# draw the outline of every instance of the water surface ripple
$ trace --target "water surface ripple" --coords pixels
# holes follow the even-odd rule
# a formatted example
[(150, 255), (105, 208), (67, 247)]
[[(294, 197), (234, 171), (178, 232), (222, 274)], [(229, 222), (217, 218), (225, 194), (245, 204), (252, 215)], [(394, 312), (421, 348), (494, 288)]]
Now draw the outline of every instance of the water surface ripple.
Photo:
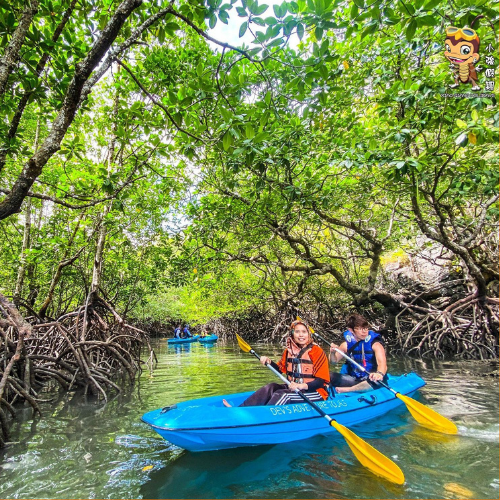
[[(407, 498), (416, 499), (439, 498), (499, 498), (499, 380), (486, 374), (499, 367), (496, 363), (430, 361), (391, 359), (388, 363), (393, 374), (415, 371), (428, 382), (417, 397), (425, 404), (453, 420), (459, 428), (458, 436), (447, 436), (419, 427), (404, 406), (375, 421), (354, 429), (357, 434), (400, 465), (406, 475), (406, 483), (400, 487), (377, 479), (357, 462), (346, 443), (339, 435), (330, 434), (288, 444), (199, 453), (189, 453), (165, 441), (139, 419), (147, 411), (170, 404), (199, 397), (251, 390), (273, 380), (273, 375), (258, 364), (254, 358), (240, 352), (236, 345), (220, 343), (211, 347), (198, 344), (169, 348), (164, 340), (156, 345), (159, 365), (152, 376), (146, 371), (133, 390), (104, 405), (81, 395), (62, 395), (57, 400), (41, 405), (45, 416), (32, 421), (30, 410), (25, 409), (22, 420), (12, 428), (12, 439), (18, 443), (0, 453), (0, 498), (256, 498), (319, 498)], [(262, 344), (256, 350), (277, 360), (282, 350), (278, 345)]]

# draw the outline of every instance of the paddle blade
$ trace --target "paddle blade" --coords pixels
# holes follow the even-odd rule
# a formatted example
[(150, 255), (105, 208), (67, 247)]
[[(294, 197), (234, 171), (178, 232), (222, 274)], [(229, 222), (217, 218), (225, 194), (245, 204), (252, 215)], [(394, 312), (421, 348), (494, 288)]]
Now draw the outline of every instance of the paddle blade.
[(405, 403), (408, 409), (417, 422), (422, 425), (433, 430), (448, 434), (457, 434), (458, 430), (455, 424), (451, 421), (430, 408), (407, 396), (398, 393), (397, 397)]
[(403, 472), (394, 462), (367, 443), (349, 429), (333, 420), (330, 423), (346, 440), (353, 453), (363, 466), (367, 468), (373, 473), (390, 481), (397, 484), (403, 484), (405, 480)]
[(245, 352), (249, 352), (252, 350), (251, 346), (244, 341), (237, 333), (236, 336), (240, 348)]

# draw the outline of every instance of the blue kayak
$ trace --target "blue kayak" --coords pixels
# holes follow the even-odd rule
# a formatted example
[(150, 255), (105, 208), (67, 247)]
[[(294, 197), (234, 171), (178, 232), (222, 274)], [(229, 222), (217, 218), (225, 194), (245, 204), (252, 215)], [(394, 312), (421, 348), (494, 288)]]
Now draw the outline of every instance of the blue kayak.
[(187, 338), (172, 338), (167, 340), (168, 344), (178, 344), (189, 343), (197, 341), (199, 339), (199, 335), (195, 335), (195, 336)]
[[(323, 417), (306, 403), (276, 406), (264, 406), (238, 407), (252, 392), (241, 393), (209, 397), (187, 401), (146, 413), (142, 416), (142, 420), (149, 425), (166, 440), (180, 447), (193, 452), (214, 450), (246, 446), (284, 443), (308, 438), (320, 434), (337, 431), (326, 423)], [(329, 415), (343, 425), (350, 427), (370, 419), (376, 418), (403, 404), (391, 391), (382, 388), (361, 393), (355, 392), (339, 394), (317, 404)], [(404, 395), (410, 396), (426, 383), (415, 372), (400, 376), (389, 376), (388, 383), (392, 388)], [(222, 404), (222, 399), (226, 399), (233, 407), (227, 408)]]
[(197, 340), (201, 343), (212, 343), (217, 341), (218, 340), (218, 336), (214, 334), (211, 334), (211, 335), (203, 337), (201, 337)]

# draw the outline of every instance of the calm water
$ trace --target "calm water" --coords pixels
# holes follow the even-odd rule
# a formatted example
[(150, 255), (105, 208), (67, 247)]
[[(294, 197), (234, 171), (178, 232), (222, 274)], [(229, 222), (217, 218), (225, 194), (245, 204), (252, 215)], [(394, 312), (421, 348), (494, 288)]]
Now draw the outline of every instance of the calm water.
[[(390, 360), (391, 373), (396, 374), (414, 370), (428, 382), (417, 397), (433, 409), (454, 420), (460, 430), (458, 436), (448, 436), (432, 432), (418, 426), (404, 407), (376, 421), (354, 429), (357, 434), (400, 465), (406, 476), (406, 484), (398, 487), (379, 480), (358, 464), (342, 437), (331, 434), (289, 444), (200, 453), (189, 453), (165, 441), (140, 421), (141, 415), (149, 410), (192, 398), (250, 390), (274, 380), (272, 373), (260, 366), (252, 356), (240, 352), (236, 345), (228, 344), (169, 347), (160, 340), (157, 349), (159, 364), (152, 377), (145, 372), (132, 392), (103, 405), (79, 396), (66, 396), (43, 405), (44, 417), (33, 422), (27, 409), (23, 421), (13, 429), (12, 438), (19, 443), (0, 453), (0, 498), (257, 498), (412, 498), (499, 498), (499, 390), (497, 378), (485, 376), (499, 365), (470, 362), (457, 363)], [(281, 347), (255, 344), (256, 351), (278, 359)]]

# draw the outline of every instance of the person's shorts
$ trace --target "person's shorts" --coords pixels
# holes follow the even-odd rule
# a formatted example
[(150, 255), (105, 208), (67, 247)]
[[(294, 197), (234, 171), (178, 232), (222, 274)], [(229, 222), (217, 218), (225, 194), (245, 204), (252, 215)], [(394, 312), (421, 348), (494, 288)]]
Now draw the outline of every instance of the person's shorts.
[[(375, 389), (382, 387), (381, 385), (369, 380), (368, 374), (360, 378), (357, 378), (347, 374), (332, 372), (330, 375), (330, 388), (339, 387), (351, 387), (363, 381), (366, 381)], [(385, 374), (383, 381), (386, 382), (387, 377)]]

